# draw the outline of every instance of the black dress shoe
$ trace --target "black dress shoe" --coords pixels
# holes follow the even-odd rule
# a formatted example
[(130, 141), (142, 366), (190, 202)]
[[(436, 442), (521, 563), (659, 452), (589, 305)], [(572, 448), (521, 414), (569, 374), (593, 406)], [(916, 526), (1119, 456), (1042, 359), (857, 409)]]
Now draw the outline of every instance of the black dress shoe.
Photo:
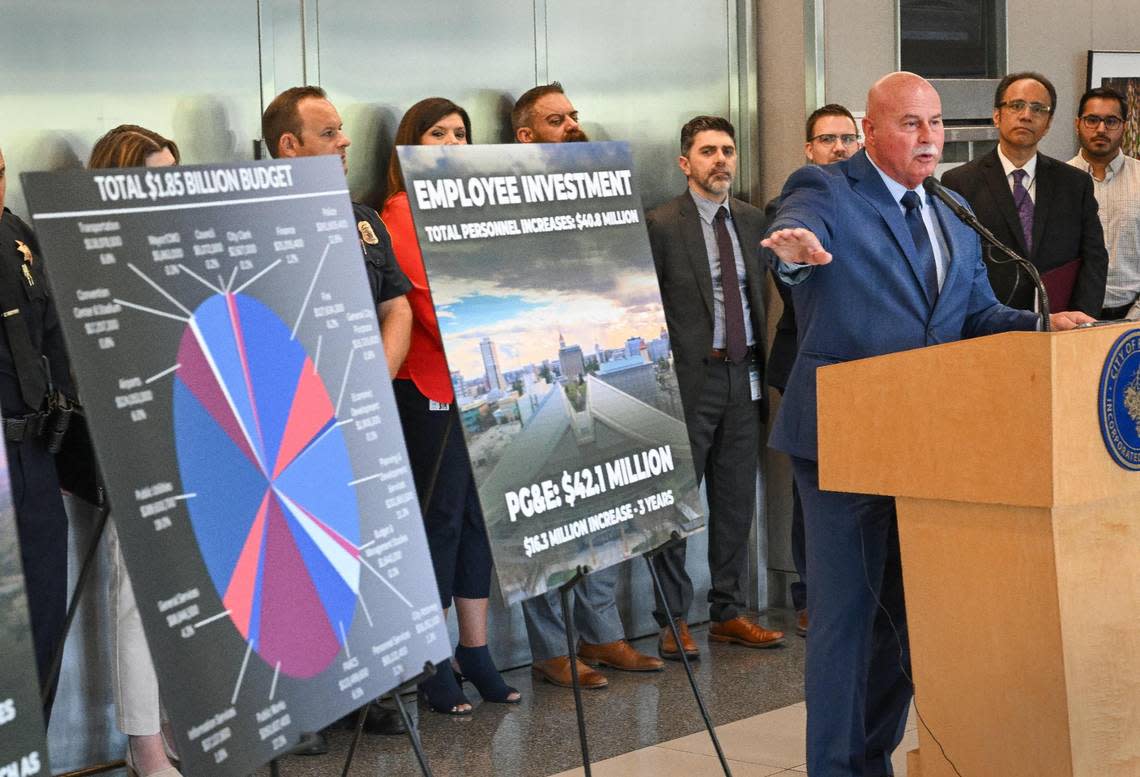
[(328, 741), (323, 732), (316, 732), (302, 734), (302, 740), (292, 752), (292, 754), (304, 756), (318, 756), (327, 754), (329, 751)]
[(407, 730), (397, 710), (385, 706), (376, 700), (368, 705), (364, 726), (364, 731), (369, 734), (395, 736), (406, 735)]
[[(378, 701), (372, 701), (367, 705), (363, 731), (368, 734), (397, 736), (406, 734), (407, 730), (400, 717), (398, 711), (382, 704)], [(355, 730), (359, 713), (359, 709), (339, 719), (334, 725), (335, 727), (350, 730)]]

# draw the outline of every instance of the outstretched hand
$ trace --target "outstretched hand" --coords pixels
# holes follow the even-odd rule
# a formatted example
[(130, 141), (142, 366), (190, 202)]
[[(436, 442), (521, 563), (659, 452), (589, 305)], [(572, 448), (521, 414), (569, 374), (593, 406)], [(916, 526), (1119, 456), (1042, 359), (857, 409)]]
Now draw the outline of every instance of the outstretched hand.
[(1097, 320), (1080, 311), (1064, 311), (1062, 312), (1054, 313), (1050, 315), (1050, 325), (1053, 331), (1062, 331), (1074, 329), (1080, 324), (1091, 323)]
[(824, 250), (817, 236), (806, 228), (790, 228), (776, 231), (760, 242), (762, 246), (771, 250), (784, 262), (789, 264), (820, 265), (829, 263), (832, 259), (831, 253)]

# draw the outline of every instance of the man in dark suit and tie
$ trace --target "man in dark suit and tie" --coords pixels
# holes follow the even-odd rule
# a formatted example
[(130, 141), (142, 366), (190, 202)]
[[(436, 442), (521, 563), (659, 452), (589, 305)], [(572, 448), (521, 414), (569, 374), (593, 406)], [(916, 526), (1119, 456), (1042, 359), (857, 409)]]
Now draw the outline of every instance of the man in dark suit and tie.
[[(884, 777), (892, 774), (891, 755), (903, 736), (912, 687), (909, 678), (909, 652), (894, 498), (825, 491), (819, 488), (815, 375), (819, 366), (1010, 330), (1034, 330), (1040, 316), (999, 304), (990, 288), (977, 236), (921, 186), (938, 163), (944, 139), (939, 95), (927, 81), (911, 73), (893, 73), (878, 81), (869, 92), (863, 127), (865, 150), (831, 166), (804, 166), (789, 178), (764, 245), (775, 270), (791, 285), (801, 342), (769, 443), (790, 455), (804, 509), (810, 618), (805, 673), (808, 773), (816, 777)], [(1054, 313), (1052, 327), (1066, 330), (1091, 319), (1078, 312)]]
[[(1053, 310), (1080, 310), (1091, 316), (1099, 316), (1104, 298), (1108, 260), (1092, 179), (1073, 167), (1038, 152), (1037, 146), (1048, 132), (1056, 105), (1056, 90), (1050, 81), (1040, 73), (1025, 72), (1006, 75), (995, 91), (993, 118), (1001, 136), (996, 150), (944, 174), (941, 182), (964, 196), (980, 220), (1000, 241), (1032, 262), (1043, 277)], [(988, 262), (990, 280), (997, 299), (1009, 305), (1028, 310), (1034, 309), (1035, 287), (1024, 271), (1012, 264)]]
[[(769, 630), (744, 617), (747, 544), (755, 507), (758, 446), (762, 421), (765, 316), (762, 295), (765, 277), (759, 247), (765, 222), (761, 210), (730, 196), (737, 164), (734, 127), (722, 117), (697, 116), (682, 127), (679, 165), (688, 182), (687, 191), (647, 214), (647, 223), (697, 475), (705, 482), (709, 508), (708, 556), (711, 578), (709, 639), (757, 648), (772, 647), (783, 643), (783, 632)], [(653, 557), (665, 594), (654, 615), (662, 629), (658, 647), (663, 658), (679, 659), (681, 651), (694, 658), (699, 653), (686, 625), (694, 591), (685, 567), (686, 546), (682, 542)], [(682, 644), (678, 645), (667, 625), (666, 607), (678, 621)]]

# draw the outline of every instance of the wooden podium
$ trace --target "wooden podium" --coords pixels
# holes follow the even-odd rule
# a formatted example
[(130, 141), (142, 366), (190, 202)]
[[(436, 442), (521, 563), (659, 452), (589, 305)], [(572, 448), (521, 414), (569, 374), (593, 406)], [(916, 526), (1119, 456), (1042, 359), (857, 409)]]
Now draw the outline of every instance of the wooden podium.
[(955, 777), (931, 735), (932, 731), (964, 777), (1140, 777), (1140, 474), (1118, 467), (1104, 446), (1098, 415), (1099, 381), (1108, 350), (1130, 324), (1058, 333), (1010, 333), (825, 367), (818, 371), (820, 486), (825, 489), (896, 496), (917, 704), (929, 730), (919, 723), (919, 749), (908, 754), (909, 777)]

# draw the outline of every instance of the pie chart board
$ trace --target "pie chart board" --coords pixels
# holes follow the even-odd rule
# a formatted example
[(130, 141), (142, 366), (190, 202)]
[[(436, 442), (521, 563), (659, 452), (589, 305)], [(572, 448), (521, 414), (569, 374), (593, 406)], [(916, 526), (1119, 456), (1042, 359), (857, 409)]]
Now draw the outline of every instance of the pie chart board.
[(190, 520), (205, 566), (235, 628), (267, 665), (290, 677), (307, 678), (324, 671), (344, 647), (357, 607), (360, 579), (360, 511), (350, 456), (333, 401), (309, 354), (274, 311), (253, 297), (228, 292), (207, 298), (194, 312), (180, 339), (173, 397), (175, 447)]
[(362, 237), (339, 158), (320, 156), (143, 170), (30, 173), (25, 190), (53, 291), (75, 383), (86, 407), (90, 437), (129, 573), (184, 774), (248, 777), (316, 731), (398, 686), (418, 681), (427, 663), (437, 664), (450, 656), (448, 635), (385, 355), (373, 284), (376, 266), (362, 254)]

